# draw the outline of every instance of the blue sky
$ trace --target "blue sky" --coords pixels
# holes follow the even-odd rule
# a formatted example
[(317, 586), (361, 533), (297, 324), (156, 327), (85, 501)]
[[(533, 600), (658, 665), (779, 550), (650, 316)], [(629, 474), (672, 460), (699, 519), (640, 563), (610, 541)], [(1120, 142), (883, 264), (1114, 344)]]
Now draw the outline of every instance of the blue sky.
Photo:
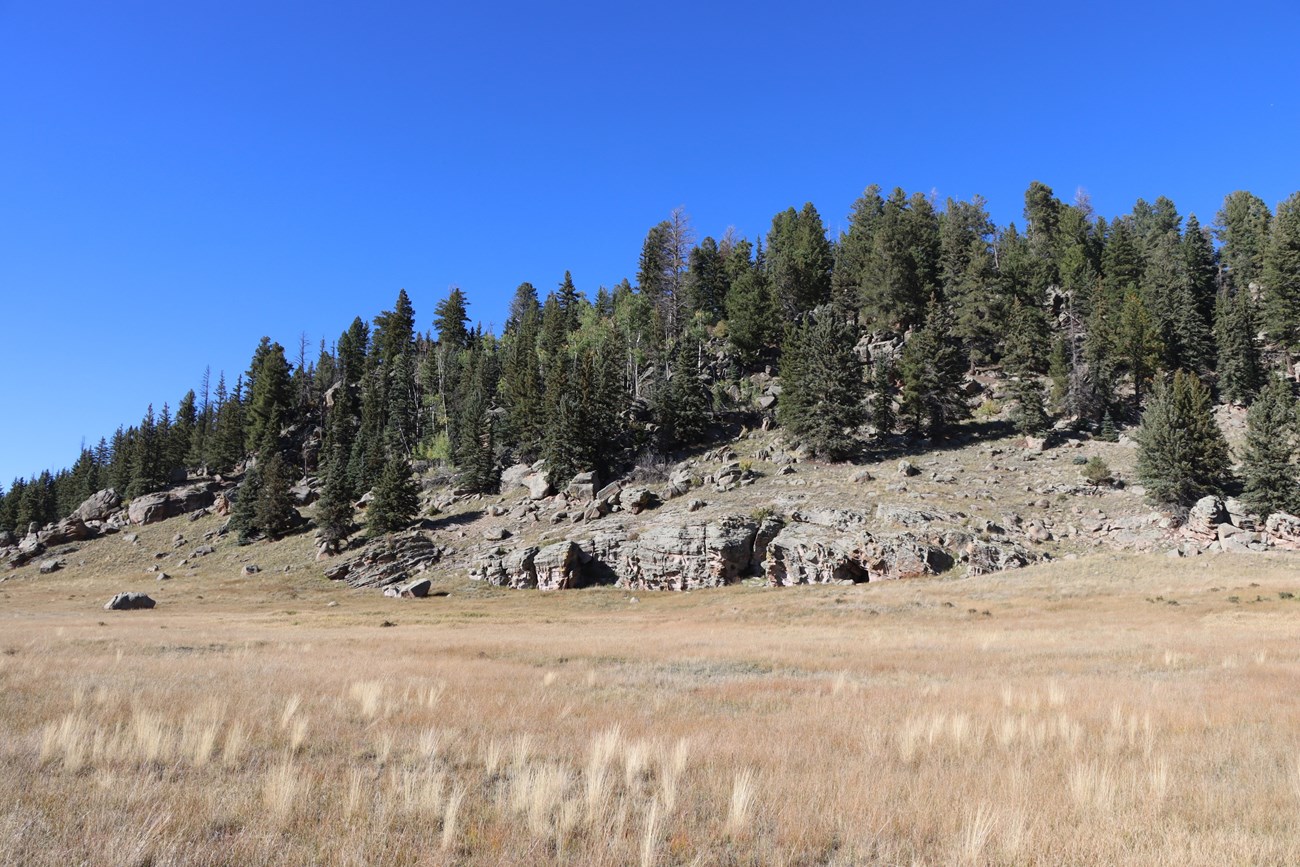
[(207, 364), (234, 379), (264, 333), (296, 352), (300, 333), (332, 341), (357, 314), (369, 319), (408, 289), (422, 330), (452, 284), (466, 289), (474, 319), (500, 324), (508, 297), (524, 279), (547, 291), (570, 269), (584, 292), (633, 276), (644, 231), (681, 204), (700, 234), (764, 234), (775, 212), (811, 200), (834, 230), (867, 183), (988, 200), (995, 220), (1019, 220), (1024, 189), (1037, 178), (1068, 200), (1082, 186), (1103, 215), (1164, 194), (1208, 224), (1227, 192), (1249, 188), (1272, 205), (1300, 187), (1300, 63), (1295, 59), (1300, 13), (1283, 3), (924, 4), (540, 4), (0, 1), (0, 413), (0, 482), (72, 462), (79, 447), (196, 386)]

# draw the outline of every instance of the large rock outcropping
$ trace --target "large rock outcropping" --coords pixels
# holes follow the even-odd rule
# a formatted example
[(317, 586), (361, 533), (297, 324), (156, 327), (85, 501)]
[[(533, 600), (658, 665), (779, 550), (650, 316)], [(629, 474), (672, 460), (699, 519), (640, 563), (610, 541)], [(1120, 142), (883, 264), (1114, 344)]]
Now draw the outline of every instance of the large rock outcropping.
[(440, 560), (444, 552), (434, 541), (431, 534), (416, 530), (384, 536), (370, 543), (357, 555), (326, 570), (325, 575), (332, 580), (342, 580), (354, 587), (384, 587), (404, 582), (422, 573)]
[(775, 517), (726, 516), (712, 521), (683, 520), (685, 516), (665, 517), (631, 532), (624, 524), (604, 524), (585, 537), (560, 541), (541, 548), (495, 546), (480, 558), (470, 575), (503, 587), (554, 589), (602, 583), (638, 590), (687, 590), (730, 585), (750, 577), (761, 578), (773, 586), (888, 580), (941, 573), (955, 566), (964, 566), (967, 574), (979, 574), (1027, 565), (1039, 557), (1006, 538), (983, 537), (955, 529), (935, 528), (931, 522), (946, 517), (924, 513), (890, 514), (873, 522), (912, 527), (903, 531), (873, 532), (867, 528), (873, 521), (865, 514), (844, 509), (793, 513), (789, 524)]
[(214, 484), (203, 484), (143, 495), (134, 499), (129, 505), (128, 513), (131, 523), (141, 525), (150, 524), (211, 506), (215, 501)]

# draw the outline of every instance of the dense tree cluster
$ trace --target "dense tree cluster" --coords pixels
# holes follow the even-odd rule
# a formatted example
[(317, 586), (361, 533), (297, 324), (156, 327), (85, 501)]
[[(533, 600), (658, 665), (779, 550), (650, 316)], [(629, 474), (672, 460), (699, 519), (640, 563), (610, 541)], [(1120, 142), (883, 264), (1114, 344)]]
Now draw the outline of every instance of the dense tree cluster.
[[(960, 201), (870, 186), (853, 205), (843, 233), (832, 238), (812, 203), (778, 212), (764, 238), (698, 237), (681, 209), (648, 230), (635, 279), (584, 294), (567, 272), (544, 297), (529, 282), (518, 286), (499, 335), (473, 324), (470, 299), (458, 288), (437, 303), (425, 334), (406, 291), (370, 322), (358, 317), (312, 361), (302, 338), (294, 361), (269, 337), (258, 343), (246, 372), (202, 387), (87, 448), (67, 470), (16, 480), (0, 496), (0, 529), (56, 520), (102, 486), (132, 497), (164, 487), (189, 468), (245, 476), (236, 523), (248, 537), (273, 536), (289, 530), (284, 489), (304, 472), (324, 479), (316, 521), (326, 545), (339, 546), (356, 528), (355, 500), (373, 490), (369, 530), (387, 532), (409, 522), (417, 508), (410, 462), (441, 464), (464, 490), (491, 490), (506, 463), (542, 461), (557, 484), (582, 471), (617, 473), (641, 458), (700, 446), (724, 420), (758, 421), (750, 373), (781, 376), (775, 419), (815, 455), (841, 460), (897, 433), (943, 439), (969, 414), (968, 373), (997, 368), (1005, 374), (1014, 425), (1024, 433), (1040, 432), (1061, 416), (1107, 437), (1145, 415), (1143, 465), (1157, 497), (1177, 502), (1227, 484), (1226, 450), (1203, 442), (1204, 458), (1161, 455), (1162, 426), (1192, 424), (1216, 400), (1271, 406), (1254, 412), (1244, 474), (1252, 498), (1271, 507), (1292, 503), (1293, 432), (1289, 421), (1291, 356), (1300, 346), (1300, 192), (1273, 209), (1249, 192), (1232, 192), (1209, 228), (1162, 196), (1111, 220), (1095, 215), (1086, 197), (1065, 203), (1038, 181), (1026, 190), (1022, 224), (995, 225), (982, 198)], [(1269, 369), (1283, 370), (1287, 380), (1268, 380)]]

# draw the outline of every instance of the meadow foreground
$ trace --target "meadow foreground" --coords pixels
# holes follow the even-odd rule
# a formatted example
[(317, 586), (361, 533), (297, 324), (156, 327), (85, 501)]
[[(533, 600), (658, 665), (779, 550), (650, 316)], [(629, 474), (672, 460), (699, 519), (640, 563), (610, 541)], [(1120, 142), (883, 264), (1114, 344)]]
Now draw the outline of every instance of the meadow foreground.
[(29, 575), (0, 583), (0, 864), (774, 864), (1295, 863), (1300, 861), (1300, 702), (1297, 692), (1300, 575), (1287, 555), (1166, 557), (1100, 555), (989, 576), (776, 590), (744, 587), (684, 594), (635, 594), (608, 588), (552, 594), (500, 591), (459, 579), (439, 579), (448, 597), (400, 601), (341, 587), (305, 572), (191, 580), (144, 613), (100, 610), (120, 578)]

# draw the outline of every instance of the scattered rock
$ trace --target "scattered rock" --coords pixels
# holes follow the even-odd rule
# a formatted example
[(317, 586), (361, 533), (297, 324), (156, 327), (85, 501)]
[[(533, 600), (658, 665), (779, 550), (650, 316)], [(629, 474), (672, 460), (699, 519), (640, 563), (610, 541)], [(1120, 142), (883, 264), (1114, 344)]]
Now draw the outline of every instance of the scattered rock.
[(388, 585), (383, 591), (385, 596), (397, 598), (426, 598), (429, 594), (432, 584), (429, 578), (421, 578), (403, 587), (399, 587), (395, 585)]
[(898, 463), (897, 470), (897, 474), (901, 477), (910, 477), (919, 475), (921, 471), (913, 464), (907, 460), (902, 460)]
[(242, 567), (241, 572), (242, 576), (250, 576), (258, 573), (261, 571), (259, 566), (255, 564), (247, 564)]
[(692, 513), (698, 511), (706, 506), (706, 502), (698, 498), (690, 500), (687, 504), (687, 511)]
[(65, 564), (62, 560), (55, 558), (42, 561), (38, 567), (39, 574), (50, 574), (63, 568)]
[(156, 579), (158, 581), (163, 581), (170, 580), (172, 576), (165, 572), (159, 572)]
[(510, 537), (511, 533), (508, 529), (502, 526), (494, 526), (483, 531), (483, 538), (489, 541), (500, 541)]

